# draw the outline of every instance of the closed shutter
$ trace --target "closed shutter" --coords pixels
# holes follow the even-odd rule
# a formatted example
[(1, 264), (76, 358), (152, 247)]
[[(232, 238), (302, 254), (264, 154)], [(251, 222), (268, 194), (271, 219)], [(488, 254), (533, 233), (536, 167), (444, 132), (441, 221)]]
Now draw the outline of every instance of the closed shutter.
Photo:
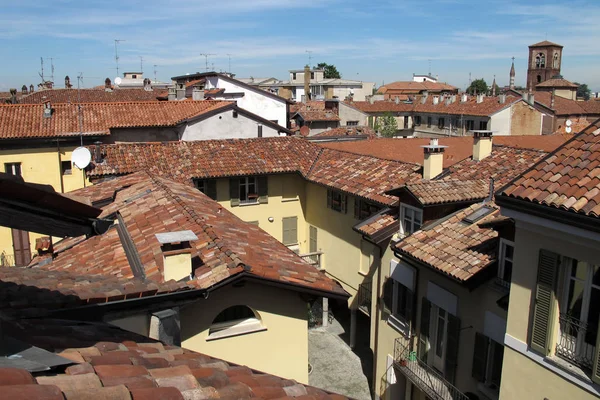
[(268, 177), (266, 176), (260, 176), (257, 178), (258, 190), (258, 194), (259, 196), (258, 201), (260, 204), (264, 204), (268, 203)]
[(458, 351), (460, 328), (460, 319), (452, 314), (448, 313), (448, 325), (446, 354), (444, 370), (444, 376), (450, 383), (454, 384), (456, 368), (458, 363)]
[(427, 362), (429, 347), (429, 339), (430, 319), (431, 305), (430, 301), (424, 297), (422, 298), (421, 315), (420, 327), (419, 340), (419, 348), (418, 350), (419, 356), (423, 362)]
[(354, 218), (356, 219), (360, 219), (360, 204), (361, 200), (355, 197), (354, 200)]
[(332, 208), (332, 192), (329, 188), (327, 191), (327, 208)]
[(478, 332), (476, 332), (474, 348), (472, 370), (472, 376), (480, 382), (485, 382), (488, 349), (489, 343), (489, 339), (484, 335)]
[(341, 212), (345, 214), (347, 213), (347, 206), (348, 196), (344, 194), (342, 194), (341, 197)]
[(216, 180), (214, 179), (210, 179), (205, 181), (206, 195), (212, 199), (217, 201), (217, 189)]
[(316, 252), (317, 250), (317, 228), (313, 226), (309, 226), (309, 252)]
[(383, 302), (382, 319), (387, 320), (392, 313), (393, 293), (394, 281), (389, 277), (384, 281), (383, 294)]
[(11, 229), (13, 244), (14, 256), (14, 260), (15, 266), (24, 266), (28, 265), (31, 260), (31, 254), (29, 238), (28, 231), (21, 230), (15, 229)]
[(231, 178), (229, 181), (230, 191), (230, 196), (231, 206), (239, 206), (240, 204), (240, 194), (239, 179), (235, 178)]
[(374, 128), (373, 117), (374, 116), (369, 116), (368, 119), (368, 126), (373, 129)]
[(282, 219), (283, 231), (283, 244), (287, 245), (298, 244), (297, 233), (297, 217), (286, 217)]
[(541, 249), (539, 256), (539, 260), (533, 319), (531, 330), (531, 337), (530, 345), (532, 349), (544, 355), (550, 354), (550, 342), (555, 294), (556, 279), (560, 257), (559, 255), (550, 251)]
[(407, 322), (411, 323), (411, 327), (412, 326), (413, 306), (414, 299), (415, 293), (408, 289), (404, 289), (406, 290), (406, 306), (405, 315)]

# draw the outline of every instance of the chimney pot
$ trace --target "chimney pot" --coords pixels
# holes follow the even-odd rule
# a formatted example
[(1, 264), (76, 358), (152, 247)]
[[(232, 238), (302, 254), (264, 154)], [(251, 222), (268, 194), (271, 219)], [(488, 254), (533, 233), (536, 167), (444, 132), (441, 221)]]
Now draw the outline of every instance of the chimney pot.
[(468, 98), (468, 95), (465, 93), (464, 92), (461, 96), (461, 102), (463, 103), (467, 102)]
[(437, 95), (433, 97), (433, 105), (437, 105), (439, 102), (439, 95), (438, 97)]
[(487, 157), (491, 155), (492, 151), (492, 131), (476, 131), (474, 133), (473, 156), (473, 161), (480, 161)]
[(429, 180), (434, 178), (443, 172), (443, 165), (444, 153), (446, 146), (439, 146), (437, 138), (432, 138), (429, 145), (423, 146), (424, 150), (423, 175), (423, 179)]
[(191, 250), (192, 250), (190, 242), (198, 240), (198, 237), (189, 229), (184, 231), (171, 232), (155, 234), (156, 238), (161, 245), (164, 259), (164, 281), (173, 280), (177, 281), (191, 277), (193, 273), (192, 267)]
[(98, 141), (94, 142), (94, 162), (97, 164), (99, 164), (103, 162), (101, 151), (101, 146), (102, 142)]
[(506, 96), (505, 94), (501, 94), (498, 96), (499, 102), (500, 104), (504, 104), (506, 100)]

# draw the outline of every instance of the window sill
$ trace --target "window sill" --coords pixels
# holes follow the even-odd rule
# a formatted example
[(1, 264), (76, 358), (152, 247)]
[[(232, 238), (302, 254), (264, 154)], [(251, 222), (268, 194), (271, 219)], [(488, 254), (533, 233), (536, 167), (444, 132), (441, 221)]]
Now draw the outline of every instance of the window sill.
[(558, 356), (554, 355), (552, 356), (547, 356), (545, 359), (550, 363), (559, 368), (580, 379), (584, 381), (589, 384), (594, 384), (587, 373), (579, 367)]
[(237, 324), (229, 327), (225, 329), (213, 333), (208, 335), (205, 341), (211, 341), (231, 337), (243, 335), (267, 330), (258, 319), (252, 319)]
[(368, 272), (364, 272), (359, 270), (358, 273), (360, 275), (364, 277), (367, 277), (368, 276)]
[(297, 197), (293, 198), (282, 198), (281, 202), (290, 202), (299, 201), (299, 198)]
[(390, 315), (386, 321), (388, 325), (401, 334), (406, 338), (410, 338), (410, 334), (409, 325), (406, 321), (397, 317)]
[(477, 384), (477, 390), (483, 394), (487, 399), (492, 400), (498, 400), (499, 398), (499, 393), (490, 388), (481, 382)]
[(258, 205), (261, 204), (257, 201), (253, 201), (255, 202), (240, 202), (239, 206), (241, 207), (248, 206)]

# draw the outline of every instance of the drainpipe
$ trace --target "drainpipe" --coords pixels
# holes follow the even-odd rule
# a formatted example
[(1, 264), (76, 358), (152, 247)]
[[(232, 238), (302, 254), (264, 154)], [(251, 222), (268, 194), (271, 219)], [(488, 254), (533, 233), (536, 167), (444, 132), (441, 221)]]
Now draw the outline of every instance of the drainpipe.
[(61, 164), (60, 147), (59, 141), (57, 138), (57, 153), (58, 165), (59, 175), (60, 187), (61, 193), (64, 193), (64, 185), (62, 172), (61, 168)]

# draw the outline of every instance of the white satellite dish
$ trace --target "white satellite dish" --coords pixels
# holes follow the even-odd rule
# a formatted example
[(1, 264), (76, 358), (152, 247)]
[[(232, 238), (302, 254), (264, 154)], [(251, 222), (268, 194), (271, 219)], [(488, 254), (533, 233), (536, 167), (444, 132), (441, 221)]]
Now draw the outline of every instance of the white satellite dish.
[(566, 126), (569, 127), (572, 125), (572, 121), (569, 119), (567, 119), (566, 122)]
[(570, 133), (572, 132), (572, 128), (569, 126), (568, 125), (565, 129), (566, 133)]
[(122, 83), (122, 79), (120, 77), (116, 77), (114, 82), (115, 82), (116, 85), (120, 85)]
[(78, 168), (83, 170), (85, 168), (90, 164), (91, 160), (91, 153), (87, 148), (83, 147), (78, 147), (73, 151), (72, 156), (72, 161)]

